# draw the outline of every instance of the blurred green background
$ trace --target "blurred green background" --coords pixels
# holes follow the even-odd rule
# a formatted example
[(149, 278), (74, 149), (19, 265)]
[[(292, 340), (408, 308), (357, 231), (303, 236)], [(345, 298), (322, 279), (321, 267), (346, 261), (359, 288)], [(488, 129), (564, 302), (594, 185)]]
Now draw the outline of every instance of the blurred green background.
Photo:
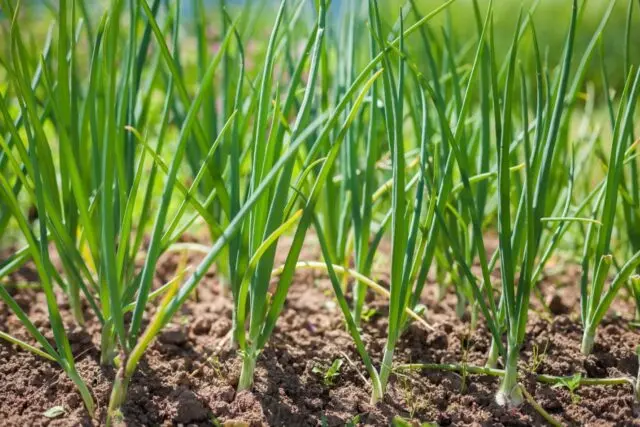
[[(541, 49), (550, 64), (558, 63), (561, 53), (571, 14), (572, 0), (493, 0), (495, 46), (499, 55), (505, 55), (512, 38), (518, 15), (521, 11), (526, 15), (536, 3), (533, 18)], [(610, 77), (609, 86), (619, 92), (624, 84), (625, 41), (627, 22), (627, 13), (629, 6), (633, 6), (630, 35), (631, 39), (628, 61), (636, 67), (640, 64), (640, 0), (615, 0), (613, 10), (601, 41), (602, 47), (597, 48), (586, 79), (595, 83), (598, 90), (602, 89), (600, 66), (600, 53), (603, 53), (604, 62)], [(459, 47), (475, 40), (478, 34), (474, 13), (473, 0), (456, 0), (446, 13), (431, 21), (429, 28), (435, 36), (441, 37), (443, 28), (450, 28), (453, 41)], [(591, 39), (611, 1), (607, 0), (577, 0), (581, 12), (577, 34), (575, 58), (579, 58)], [(259, 11), (257, 20), (251, 23), (257, 26), (253, 31), (268, 33), (280, 0), (225, 0), (225, 4), (236, 16), (247, 3)], [(23, 0), (23, 21), (30, 23), (34, 32), (45, 34), (50, 19), (48, 9), (55, 9), (57, 0)], [(366, 16), (367, 0), (332, 0), (331, 11), (333, 26), (342, 25), (341, 17), (346, 8), (353, 4), (362, 6), (362, 16)], [(400, 9), (406, 4), (405, 0), (379, 0), (390, 28), (397, 19)], [(530, 36), (526, 36), (521, 45), (523, 63), (530, 71), (533, 67), (533, 56), (525, 54), (532, 51)], [(413, 0), (421, 13), (425, 14), (443, 4), (445, 0)], [(108, 0), (88, 0), (93, 18), (97, 22)], [(204, 0), (212, 15), (210, 20), (213, 31), (220, 21), (215, 15), (221, 0)], [(193, 6), (197, 0), (182, 0), (183, 18), (187, 21), (192, 15)], [(420, 58), (421, 41), (415, 34), (407, 43), (413, 44), (413, 54)], [(318, 0), (301, 0), (307, 2), (308, 22), (313, 22), (313, 4)], [(478, 0), (482, 13), (486, 10), (490, 0)], [(298, 4), (298, 0), (287, 0), (292, 8)], [(414, 14), (409, 14), (408, 24), (414, 22)], [(0, 42), (0, 48), (7, 48), (7, 42)], [(6, 29), (8, 19), (0, 19)], [(165, 0), (170, 5), (176, 0)]]
[[(610, 87), (620, 91), (624, 83), (625, 40), (626, 34), (628, 7), (632, 6), (631, 24), (629, 62), (637, 67), (640, 62), (640, 0), (616, 0), (610, 18), (601, 40), (605, 63), (610, 77)], [(572, 7), (572, 0), (539, 0), (532, 16), (542, 52), (548, 55), (548, 62), (552, 64), (559, 62), (570, 19)], [(526, 14), (536, 2), (532, 0), (494, 0), (494, 23), (495, 47), (501, 54), (505, 54), (512, 40), (518, 16), (521, 10)], [(447, 13), (432, 22), (431, 29), (438, 33), (440, 27), (450, 25), (458, 43), (462, 44), (477, 37), (478, 32), (474, 15), (473, 0), (456, 0)], [(575, 46), (575, 59), (585, 50), (611, 2), (607, 0), (579, 0), (580, 16)], [(600, 63), (600, 47), (598, 47), (587, 76), (587, 81), (592, 81), (601, 88)], [(414, 0), (422, 13), (427, 13), (443, 3), (442, 0)], [(397, 18), (402, 1), (386, 0), (387, 16)], [(526, 37), (521, 46), (525, 51), (532, 51), (531, 37)], [(484, 14), (490, 0), (477, 0)], [(527, 55), (532, 60), (525, 66), (533, 66), (533, 56)]]

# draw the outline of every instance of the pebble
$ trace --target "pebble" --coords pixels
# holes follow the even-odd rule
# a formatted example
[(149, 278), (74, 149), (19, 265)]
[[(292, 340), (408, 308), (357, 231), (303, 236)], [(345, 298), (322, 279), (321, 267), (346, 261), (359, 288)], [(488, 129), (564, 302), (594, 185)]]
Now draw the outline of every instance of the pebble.
[(556, 294), (550, 297), (547, 301), (548, 308), (552, 313), (557, 315), (561, 314), (565, 314), (568, 312), (568, 308), (564, 304), (560, 295)]
[(208, 409), (204, 406), (195, 393), (190, 390), (185, 390), (178, 396), (177, 403), (178, 401), (177, 413), (173, 420), (176, 423), (186, 424), (207, 419), (209, 413)]
[(167, 344), (171, 344), (179, 346), (184, 345), (187, 341), (187, 337), (185, 333), (180, 329), (170, 329), (163, 332), (159, 335), (159, 339), (161, 343)]
[(204, 335), (208, 333), (211, 329), (212, 323), (211, 319), (204, 317), (199, 317), (194, 323), (191, 330), (194, 335)]

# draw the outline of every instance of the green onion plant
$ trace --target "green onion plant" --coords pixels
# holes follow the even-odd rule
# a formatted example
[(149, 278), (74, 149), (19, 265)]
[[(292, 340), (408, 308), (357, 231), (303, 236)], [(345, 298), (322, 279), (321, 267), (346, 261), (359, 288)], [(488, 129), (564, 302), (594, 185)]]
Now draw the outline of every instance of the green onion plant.
[[(384, 19), (378, 0), (346, 3), (342, 17), (333, 18), (331, 0), (282, 0), (272, 16), (260, 1), (237, 7), (220, 0), (213, 22), (203, 0), (192, 2), (193, 16), (183, 17), (183, 3), (158, 0), (111, 0), (97, 21), (84, 0), (62, 0), (46, 9), (53, 22), (46, 34), (35, 34), (22, 17), (24, 3), (2, 0), (0, 59), (0, 238), (18, 230), (22, 246), (0, 264), (0, 299), (21, 322), (33, 341), (18, 338), (16, 331), (0, 331), (2, 339), (58, 364), (75, 384), (90, 415), (96, 410), (93, 395), (78, 371), (66, 331), (69, 322), (101, 324), (100, 363), (117, 368), (105, 422), (116, 424), (132, 378), (148, 347), (198, 287), (213, 264), (233, 303), (230, 341), (242, 362), (238, 391), (251, 389), (259, 356), (270, 340), (299, 268), (325, 269), (353, 341), (371, 380), (373, 404), (384, 398), (394, 373), (394, 354), (411, 321), (432, 330), (421, 300), (434, 272), (440, 297), (455, 291), (458, 316), (471, 311), (471, 328), (483, 321), (492, 339), (485, 368), (473, 368), (502, 377), (496, 400), (500, 405), (518, 406), (525, 398), (517, 373), (533, 295), (540, 296), (539, 284), (550, 259), (581, 263), (580, 302), (584, 354), (592, 353), (598, 327), (623, 288), (633, 296), (640, 317), (640, 195), (637, 105), (640, 94), (640, 70), (632, 61), (634, 1), (627, 1), (623, 66), (627, 79), (619, 96), (611, 91), (602, 38), (617, 4), (611, 0), (581, 53), (575, 47), (588, 4), (574, 0), (559, 63), (546, 55), (536, 28), (536, 3), (520, 13), (505, 56), (500, 52), (494, 2), (473, 2), (474, 37), (460, 38), (448, 0), (424, 14), (419, 1), (405, 0), (395, 21)], [(19, 305), (3, 280), (28, 262), (34, 265), (46, 300), (54, 341), (48, 340)], [(157, 288), (156, 271), (166, 252), (181, 249), (178, 239), (205, 228), (212, 244), (198, 246), (205, 256), (194, 269), (179, 264), (175, 278)], [(380, 355), (369, 353), (361, 329), (369, 289), (388, 300), (386, 342)], [(324, 262), (299, 259), (313, 227)], [(603, 93), (587, 80), (599, 53)], [(371, 278), (376, 274), (388, 276), (388, 289)], [(69, 303), (69, 317), (59, 304), (59, 296)], [(291, 244), (284, 248), (281, 236), (292, 233)], [(280, 250), (286, 255), (283, 266), (275, 266)], [(599, 113), (610, 123), (600, 127)], [(263, 15), (274, 19), (262, 27)]]
[[(630, 144), (633, 133), (633, 119), (638, 101), (640, 80), (640, 70), (630, 71), (615, 119), (609, 162), (606, 175), (605, 185), (594, 203), (596, 215), (602, 225), (596, 229), (591, 223), (586, 234), (581, 287), (581, 316), (584, 328), (584, 332), (581, 349), (583, 353), (588, 355), (592, 352), (597, 328), (620, 289), (625, 285), (640, 265), (640, 250), (632, 255), (620, 269), (607, 289), (605, 287), (614, 259), (612, 244), (618, 199), (629, 193), (624, 193), (623, 179), (626, 166), (633, 172), (633, 167), (627, 166), (635, 164)], [(587, 284), (591, 264), (594, 268), (590, 287)], [(629, 202), (623, 203), (624, 213), (628, 212), (631, 206)], [(628, 226), (630, 216), (626, 216)], [(636, 288), (634, 278), (632, 288)]]

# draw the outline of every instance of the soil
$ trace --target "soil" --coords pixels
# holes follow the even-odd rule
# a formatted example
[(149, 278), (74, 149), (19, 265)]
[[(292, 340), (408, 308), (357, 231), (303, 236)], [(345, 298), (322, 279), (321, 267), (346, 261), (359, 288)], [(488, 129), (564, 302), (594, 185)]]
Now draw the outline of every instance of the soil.
[[(130, 386), (122, 412), (127, 426), (188, 425), (262, 426), (391, 425), (395, 416), (411, 420), (414, 426), (425, 421), (442, 425), (545, 425), (544, 419), (527, 403), (516, 409), (503, 409), (493, 401), (499, 380), (491, 377), (429, 371), (393, 375), (385, 400), (372, 407), (366, 372), (344, 326), (341, 313), (333, 298), (329, 281), (322, 272), (298, 271), (284, 310), (268, 346), (259, 357), (253, 391), (235, 393), (240, 367), (237, 355), (224, 344), (230, 328), (231, 304), (214, 272), (209, 273), (193, 297), (147, 351)], [(633, 317), (633, 306), (623, 301), (617, 302), (600, 327), (593, 354), (585, 358), (579, 351), (582, 331), (578, 314), (577, 268), (569, 266), (560, 274), (552, 273), (540, 287), (550, 312), (534, 299), (520, 369), (526, 378), (531, 372), (559, 375), (580, 374), (591, 377), (634, 377), (638, 371), (638, 358), (635, 351), (640, 335), (627, 324)], [(73, 325), (66, 305), (61, 302), (79, 372), (93, 392), (98, 408), (94, 419), (89, 418), (74, 387), (58, 366), (0, 340), (0, 424), (6, 426), (87, 426), (103, 424), (114, 370), (99, 365), (99, 324), (88, 312), (84, 329)], [(437, 301), (435, 283), (429, 283), (423, 297), (434, 332), (413, 324), (404, 334), (396, 352), (395, 363), (453, 363), (484, 364), (490, 342), (489, 335), (482, 321), (472, 332), (468, 316), (456, 317), (454, 294)], [(546, 411), (565, 425), (638, 425), (631, 385), (580, 387), (571, 394), (566, 387), (553, 387), (525, 379), (526, 388)], [(38, 278), (27, 266), (12, 276), (8, 287), (39, 329), (51, 337), (46, 306), (41, 292), (9, 285)], [(368, 349), (379, 367), (386, 329), (384, 300), (372, 297), (367, 306), (376, 313), (362, 326)], [(27, 333), (5, 305), (0, 304), (0, 328), (32, 343)], [(158, 285), (172, 278), (180, 255), (165, 255), (158, 269), (156, 281)], [(327, 383), (315, 368), (325, 369), (337, 358), (344, 362), (334, 382)], [(316, 247), (310, 242), (301, 255), (302, 260), (321, 260)], [(60, 405), (65, 412), (49, 419), (43, 413)], [(189, 262), (198, 262), (197, 256), (189, 256)]]

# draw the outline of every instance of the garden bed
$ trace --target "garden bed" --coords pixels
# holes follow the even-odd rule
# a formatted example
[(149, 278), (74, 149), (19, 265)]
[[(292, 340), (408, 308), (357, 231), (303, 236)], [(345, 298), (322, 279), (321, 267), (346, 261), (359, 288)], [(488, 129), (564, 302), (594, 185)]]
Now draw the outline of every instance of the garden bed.
[[(259, 358), (252, 392), (235, 393), (241, 367), (235, 351), (229, 350), (226, 342), (231, 325), (231, 300), (224, 295), (214, 273), (209, 274), (189, 301), (149, 349), (133, 379), (122, 411), (126, 425), (265, 425), (282, 426), (315, 425), (390, 425), (395, 417), (445, 425), (540, 425), (546, 422), (529, 403), (510, 411), (493, 402), (499, 381), (494, 377), (431, 371), (397, 373), (383, 402), (371, 407), (366, 371), (343, 324), (342, 315), (334, 303), (330, 284), (323, 272), (305, 270), (298, 272), (275, 334)], [(593, 354), (585, 358), (580, 352), (582, 329), (578, 320), (578, 270), (567, 267), (563, 273), (546, 278), (541, 289), (552, 311), (546, 311), (534, 300), (520, 365), (524, 386), (544, 409), (564, 425), (640, 425), (640, 420), (634, 417), (633, 391), (631, 385), (581, 386), (572, 393), (566, 388), (537, 383), (531, 374), (572, 375), (576, 373), (595, 378), (635, 376), (639, 367), (635, 351), (640, 335), (628, 326), (634, 310), (623, 301), (617, 302), (600, 329)], [(65, 304), (61, 304), (79, 371), (91, 389), (98, 404), (96, 419), (89, 419), (73, 384), (55, 364), (0, 341), (0, 417), (4, 426), (45, 425), (98, 425), (105, 416), (115, 370), (99, 366), (99, 324), (88, 314), (85, 329), (74, 326)], [(428, 308), (426, 318), (436, 330), (430, 331), (419, 325), (412, 325), (400, 341), (395, 363), (464, 363), (483, 366), (491, 338), (483, 323), (472, 333), (468, 321), (456, 317), (454, 294), (437, 303), (433, 284), (429, 284), (423, 299)], [(373, 316), (362, 326), (369, 350), (378, 360), (386, 338), (385, 300), (376, 298), (367, 303)], [(14, 296), (37, 326), (51, 337), (45, 300), (41, 292), (21, 288)], [(26, 332), (5, 305), (0, 305), (0, 323), (17, 337), (29, 340)], [(172, 279), (179, 255), (166, 255), (157, 273), (156, 284)], [(34, 280), (37, 276), (26, 267), (9, 279), (15, 284)], [(344, 362), (334, 379), (327, 381), (322, 374), (338, 358)], [(320, 259), (315, 247), (309, 246), (302, 252), (302, 260)]]

